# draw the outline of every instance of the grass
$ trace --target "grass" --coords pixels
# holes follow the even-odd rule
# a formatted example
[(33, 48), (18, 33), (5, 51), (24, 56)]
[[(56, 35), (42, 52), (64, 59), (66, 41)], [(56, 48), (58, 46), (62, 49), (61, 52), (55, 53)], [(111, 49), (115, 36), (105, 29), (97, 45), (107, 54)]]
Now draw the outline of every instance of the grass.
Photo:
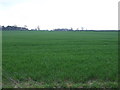
[[(35, 82), (44, 83), (42, 87), (54, 87), (54, 83), (59, 83), (58, 86), (64, 87), (60, 84), (66, 85), (68, 82), (72, 83), (71, 87), (82, 87), (86, 85), (86, 87), (90, 87), (91, 86), (87, 83), (90, 81), (94, 81), (98, 88), (99, 87), (111, 87), (111, 84), (113, 87), (117, 87), (118, 73), (118, 32), (92, 32), (94, 31), (87, 32), (81, 31), (83, 32), (61, 32), (35, 31), (3, 31), (3, 49), (2, 53), (3, 59), (2, 65), (3, 71), (3, 87), (15, 87), (14, 81), (18, 81), (20, 85), (26, 82), (31, 81), (28, 83)], [(40, 87), (42, 86), (38, 84), (39, 88)], [(104, 84), (104, 83), (108, 83), (109, 84)], [(99, 84), (102, 82), (103, 84)], [(32, 87), (36, 87), (38, 86), (34, 86)]]

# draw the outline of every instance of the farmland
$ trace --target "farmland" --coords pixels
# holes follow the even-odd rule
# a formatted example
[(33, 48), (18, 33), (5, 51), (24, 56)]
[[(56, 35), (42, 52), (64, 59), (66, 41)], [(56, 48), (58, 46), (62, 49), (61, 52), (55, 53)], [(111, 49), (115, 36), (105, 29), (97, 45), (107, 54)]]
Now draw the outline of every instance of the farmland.
[(67, 32), (63, 31), (64, 32), (56, 31), (51, 32), (49, 31), (3, 31), (2, 34), (3, 41), (2, 42), (3, 47), (2, 48), (2, 57), (3, 83), (3, 87), (43, 87), (41, 88), (48, 87), (117, 87), (118, 63), (118, 32), (101, 32), (87, 31), (75, 32), (71, 31)]

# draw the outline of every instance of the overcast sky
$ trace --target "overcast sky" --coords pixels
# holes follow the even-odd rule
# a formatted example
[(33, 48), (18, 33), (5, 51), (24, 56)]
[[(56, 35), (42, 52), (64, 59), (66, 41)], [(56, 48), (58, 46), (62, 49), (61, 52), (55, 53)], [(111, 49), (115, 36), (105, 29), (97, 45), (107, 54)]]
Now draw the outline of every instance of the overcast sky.
[(34, 28), (36, 28), (39, 24), (40, 28), (41, 29), (45, 29), (64, 28), (70, 28), (72, 27), (74, 29), (84, 27), (86, 30), (86, 28), (90, 30), (117, 30), (118, 28), (118, 1), (120, 0), (0, 0), (0, 25), (5, 25), (5, 26), (9, 25), (13, 25), (22, 26), (27, 25), (29, 29)]

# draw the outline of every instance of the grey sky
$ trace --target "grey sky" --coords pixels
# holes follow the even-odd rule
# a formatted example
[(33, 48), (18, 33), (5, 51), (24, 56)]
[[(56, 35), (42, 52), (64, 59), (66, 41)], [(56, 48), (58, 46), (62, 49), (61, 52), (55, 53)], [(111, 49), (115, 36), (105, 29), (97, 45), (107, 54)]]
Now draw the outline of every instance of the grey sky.
[(98, 30), (110, 30), (114, 29), (117, 30), (118, 28), (118, 1), (120, 0), (0, 0), (0, 13), (1, 11), (0, 18), (1, 16), (0, 21), (1, 21), (0, 25), (15, 25), (22, 26), (27, 25), (29, 29), (30, 28), (35, 28), (39, 25), (41, 29), (45, 29), (64, 28), (69, 28), (73, 27), (73, 29), (84, 27), (88, 29), (93, 29), (93, 30), (97, 29)]

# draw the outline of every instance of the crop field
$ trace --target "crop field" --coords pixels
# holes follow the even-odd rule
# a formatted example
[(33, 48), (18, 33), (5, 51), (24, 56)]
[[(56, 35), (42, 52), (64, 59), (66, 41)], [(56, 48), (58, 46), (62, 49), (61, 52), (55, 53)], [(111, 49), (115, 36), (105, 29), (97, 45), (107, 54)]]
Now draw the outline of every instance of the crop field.
[(118, 79), (118, 32), (105, 32), (85, 31), (75, 32), (71, 31), (67, 32), (63, 31), (64, 32), (56, 31), (3, 31), (2, 34), (3, 41), (2, 42), (3, 47), (2, 48), (2, 61), (3, 87), (22, 87), (20, 88), (27, 87), (31, 88), (34, 87), (39, 88), (52, 87), (56, 88), (63, 87), (74, 87), (78, 88), (89, 87), (118, 87), (117, 81)]

